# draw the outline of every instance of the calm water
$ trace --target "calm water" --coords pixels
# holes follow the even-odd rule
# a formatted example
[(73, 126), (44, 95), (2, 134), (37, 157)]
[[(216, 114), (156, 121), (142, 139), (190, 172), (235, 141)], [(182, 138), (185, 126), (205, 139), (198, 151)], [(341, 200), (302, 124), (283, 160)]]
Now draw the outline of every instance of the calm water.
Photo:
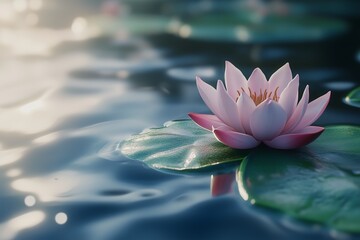
[[(359, 74), (354, 42), (340, 53), (338, 48), (345, 46), (347, 37), (338, 38), (325, 45), (317, 43), (297, 44), (270, 44), (265, 46), (210, 43), (179, 39), (165, 34), (153, 36), (119, 39), (103, 37), (75, 42), (42, 42), (34, 53), (34, 44), (29, 40), (35, 36), (43, 40), (41, 30), (33, 29), (31, 33), (24, 33), (21, 46), (9, 43), (0, 48), (4, 50), (0, 55), (0, 152), (0, 239), (87, 239), (91, 240), (106, 239), (284, 239), (359, 239), (360, 236), (335, 231), (319, 225), (298, 221), (274, 211), (254, 206), (242, 200), (233, 179), (226, 176), (222, 192), (211, 192), (211, 174), (204, 173), (200, 174), (182, 175), (154, 170), (137, 161), (127, 159), (116, 151), (117, 145), (124, 139), (147, 128), (161, 125), (168, 120), (186, 118), (188, 112), (208, 112), (198, 95), (194, 80), (196, 73), (210, 82), (222, 77), (224, 60), (231, 60), (247, 74), (256, 66), (262, 67), (269, 74), (288, 61), (291, 65), (294, 73), (299, 73), (302, 84), (310, 84), (312, 99), (330, 89), (334, 92), (330, 105), (318, 123), (322, 125), (337, 124), (360, 124), (359, 109), (344, 104), (342, 100), (351, 89), (359, 85)], [(64, 36), (59, 29), (53, 33)], [(26, 50), (26, 44), (33, 46)]]

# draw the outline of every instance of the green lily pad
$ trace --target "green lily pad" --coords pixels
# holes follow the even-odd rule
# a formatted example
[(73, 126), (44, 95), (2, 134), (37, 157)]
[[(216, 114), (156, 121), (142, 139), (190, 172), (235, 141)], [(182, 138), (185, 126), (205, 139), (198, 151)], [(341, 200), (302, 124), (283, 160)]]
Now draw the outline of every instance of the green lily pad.
[(202, 129), (190, 120), (178, 120), (166, 123), (164, 127), (148, 129), (137, 135), (132, 136), (121, 144), (120, 151), (129, 158), (142, 161), (154, 168), (169, 170), (193, 170), (213, 166), (222, 163), (228, 163), (242, 160), (249, 151), (243, 151), (232, 149), (217, 141), (212, 133)]
[(217, 13), (197, 16), (183, 22), (176, 32), (179, 36), (187, 38), (200, 39), (208, 41), (238, 42), (251, 43), (295, 42), (320, 40), (326, 37), (337, 35), (346, 31), (347, 27), (344, 22), (337, 20), (324, 18), (304, 16), (295, 16), (291, 15), (287, 16), (272, 15), (262, 16), (250, 11), (246, 11), (230, 14), (223, 14)]
[(339, 230), (353, 232), (360, 232), (360, 127), (348, 126), (334, 126), (326, 128), (325, 132), (313, 143), (304, 148), (294, 151), (280, 151), (267, 148), (252, 152), (241, 164), (237, 174), (237, 179), (240, 193), (243, 198), (256, 204), (280, 210), (300, 219), (322, 223)]
[(360, 87), (357, 87), (357, 88), (353, 90), (345, 97), (344, 101), (349, 105), (356, 107), (360, 107)]

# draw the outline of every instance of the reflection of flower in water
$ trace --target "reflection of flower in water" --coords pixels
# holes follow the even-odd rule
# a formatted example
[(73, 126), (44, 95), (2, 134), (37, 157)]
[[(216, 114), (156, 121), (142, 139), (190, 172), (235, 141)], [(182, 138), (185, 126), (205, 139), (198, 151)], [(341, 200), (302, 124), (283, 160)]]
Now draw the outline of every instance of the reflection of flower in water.
[(236, 173), (232, 172), (230, 173), (229, 173), (214, 175), (211, 176), (211, 184), (210, 189), (211, 187), (211, 192), (212, 196), (219, 196), (232, 192), (232, 185), (235, 179), (235, 174)]
[(323, 132), (324, 128), (316, 126), (309, 126), (319, 118), (325, 109), (330, 99), (330, 92), (309, 103), (309, 88), (307, 85), (300, 101), (298, 103), (298, 98), (299, 76), (297, 74), (293, 79), (289, 64), (286, 64), (274, 73), (268, 81), (262, 71), (258, 68), (255, 69), (247, 81), (244, 76), (240, 70), (239, 70), (229, 62), (226, 63), (225, 78), (226, 90), (222, 81), (218, 81), (217, 90), (204, 82), (199, 78), (197, 78), (197, 85), (201, 96), (214, 115), (190, 113), (189, 115), (197, 124), (206, 129), (212, 131), (217, 139), (221, 142), (233, 148), (246, 149), (256, 147), (262, 142), (273, 148), (288, 149), (301, 147), (313, 141)]

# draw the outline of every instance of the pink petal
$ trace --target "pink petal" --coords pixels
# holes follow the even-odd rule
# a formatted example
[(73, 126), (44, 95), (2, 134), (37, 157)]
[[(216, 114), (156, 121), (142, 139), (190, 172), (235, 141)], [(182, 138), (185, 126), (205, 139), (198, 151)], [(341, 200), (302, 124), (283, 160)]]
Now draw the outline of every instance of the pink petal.
[(203, 81), (200, 77), (196, 77), (196, 82), (199, 93), (205, 103), (213, 113), (217, 115), (218, 113), (217, 95), (217, 91), (211, 86)]
[(242, 149), (246, 149), (253, 148), (260, 144), (260, 141), (258, 141), (251, 136), (246, 134), (233, 131), (222, 130), (218, 129), (214, 129), (213, 133), (219, 141), (228, 146), (232, 148)]
[(331, 94), (330, 90), (329, 92), (316, 99), (309, 103), (306, 111), (302, 119), (298, 125), (294, 130), (294, 131), (301, 130), (301, 129), (310, 125), (318, 119), (322, 114), (326, 108), (329, 102)]
[(263, 72), (258, 68), (256, 68), (252, 73), (248, 81), (248, 87), (251, 89), (252, 93), (257, 93), (255, 94), (259, 95), (261, 90), (263, 92), (268, 89), (268, 83), (266, 78)]
[(236, 133), (236, 130), (226, 125), (222, 125), (224, 126), (220, 126), (216, 128), (214, 127), (212, 128), (212, 132), (215, 130), (231, 131), (235, 131)]
[(244, 129), (247, 134), (252, 134), (250, 124), (250, 117), (255, 109), (257, 107), (256, 106), (253, 100), (246, 94), (241, 94), (237, 102), (237, 106), (239, 115), (239, 117), (241, 120), (242, 125)]
[(219, 118), (214, 115), (204, 114), (190, 113), (188, 114), (191, 119), (200, 126), (208, 130), (212, 131), (213, 127), (216, 128), (217, 128), (221, 127), (225, 125)]
[(226, 61), (225, 64), (225, 83), (227, 91), (231, 97), (235, 100), (238, 96), (238, 92), (236, 91), (242, 91), (243, 88), (246, 92), (248, 89), (247, 84), (247, 80), (241, 71), (228, 61)]
[(279, 102), (280, 106), (284, 109), (287, 114), (287, 118), (289, 119), (296, 107), (298, 99), (299, 78), (299, 77), (297, 74), (294, 79), (290, 82), (281, 94), (280, 97)]
[(250, 120), (250, 126), (254, 137), (259, 140), (270, 140), (275, 137), (279, 135), (283, 129), (286, 123), (287, 115), (286, 113), (279, 104), (272, 100), (268, 99), (260, 104), (256, 108), (252, 114)]
[(244, 128), (242, 126), (241, 121), (237, 113), (237, 107), (235, 102), (229, 95), (225, 89), (224, 85), (223, 85), (222, 81), (219, 80), (217, 86), (218, 99), (217, 100), (218, 104), (218, 108), (219, 116), (217, 113), (217, 117), (221, 119), (225, 124), (235, 129), (240, 132), (244, 132)]
[(309, 126), (301, 130), (300, 132), (281, 135), (270, 141), (266, 141), (265, 144), (273, 148), (284, 149), (289, 149), (298, 148), (306, 145), (315, 140), (324, 130), (324, 128), (316, 126)]
[(278, 93), (281, 94), (282, 92), (288, 84), (292, 79), (292, 73), (290, 68), (289, 63), (287, 63), (284, 65), (275, 72), (272, 75), (269, 80), (269, 92), (274, 92), (278, 87)]
[(309, 95), (309, 86), (307, 85), (305, 89), (302, 97), (297, 106), (295, 110), (288, 121), (287, 122), (285, 127), (283, 133), (288, 133), (294, 130), (295, 128), (299, 123), (302, 119), (306, 111), (308, 105)]

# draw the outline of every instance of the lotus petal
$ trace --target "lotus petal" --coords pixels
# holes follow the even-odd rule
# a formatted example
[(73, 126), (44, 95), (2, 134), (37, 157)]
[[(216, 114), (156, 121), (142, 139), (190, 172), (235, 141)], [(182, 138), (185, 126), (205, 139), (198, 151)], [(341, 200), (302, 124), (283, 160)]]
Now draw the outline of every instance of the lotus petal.
[(199, 93), (205, 103), (214, 114), (217, 115), (218, 113), (217, 95), (217, 91), (211, 86), (203, 81), (200, 77), (196, 77), (196, 82)]
[(244, 132), (244, 128), (242, 126), (240, 118), (238, 117), (236, 104), (232, 98), (231, 100), (231, 98), (225, 89), (224, 85), (223, 85), (222, 81), (219, 80), (217, 86), (217, 91), (218, 93), (217, 98), (219, 115), (217, 115), (224, 123), (240, 132)]
[(259, 68), (256, 68), (252, 73), (248, 81), (248, 88), (251, 89), (252, 93), (256, 93), (259, 94), (261, 90), (262, 91), (264, 92), (268, 87), (268, 83), (264, 74)]
[(324, 127), (313, 126), (309, 126), (298, 132), (282, 135), (279, 136), (270, 141), (265, 141), (265, 144), (273, 148), (284, 149), (292, 149), (301, 147), (308, 144), (313, 141), (324, 131)]
[(238, 91), (240, 91), (243, 89), (248, 92), (247, 85), (247, 80), (241, 71), (228, 61), (226, 61), (225, 64), (225, 83), (227, 91), (234, 101), (238, 96)]
[(289, 119), (293, 113), (296, 107), (298, 99), (298, 98), (299, 76), (297, 74), (294, 79), (290, 82), (281, 94), (280, 97), (279, 102), (280, 106), (284, 109), (287, 114), (287, 119)]
[(190, 113), (188, 114), (191, 119), (200, 126), (208, 130), (212, 131), (213, 127), (217, 128), (221, 127), (225, 125), (219, 118), (214, 115), (204, 114)]
[(257, 140), (270, 140), (279, 135), (285, 126), (287, 117), (286, 113), (279, 104), (272, 100), (268, 99), (259, 105), (254, 111), (251, 116), (250, 120), (250, 124), (253, 135)]
[(309, 103), (306, 111), (302, 119), (298, 125), (294, 130), (295, 131), (300, 130), (310, 125), (318, 119), (322, 114), (326, 108), (329, 102), (331, 94), (331, 92), (330, 91), (325, 94)]
[(302, 97), (297, 106), (295, 110), (288, 121), (284, 129), (283, 133), (288, 133), (295, 129), (295, 128), (299, 123), (302, 119), (306, 111), (309, 99), (309, 89), (308, 84), (305, 89)]
[(250, 117), (252, 114), (256, 107), (256, 106), (252, 99), (246, 94), (241, 94), (237, 102), (237, 105), (239, 117), (241, 120), (242, 125), (244, 129), (245, 133), (249, 134), (253, 134), (252, 133), (250, 125)]
[(213, 132), (216, 137), (219, 141), (232, 148), (241, 149), (248, 149), (253, 148), (259, 145), (261, 141), (258, 141), (250, 135), (233, 131), (214, 129)]
[(269, 80), (269, 92), (274, 92), (278, 87), (278, 93), (282, 93), (282, 92), (288, 84), (292, 79), (292, 74), (289, 63), (287, 63), (284, 65), (275, 72), (272, 75)]

